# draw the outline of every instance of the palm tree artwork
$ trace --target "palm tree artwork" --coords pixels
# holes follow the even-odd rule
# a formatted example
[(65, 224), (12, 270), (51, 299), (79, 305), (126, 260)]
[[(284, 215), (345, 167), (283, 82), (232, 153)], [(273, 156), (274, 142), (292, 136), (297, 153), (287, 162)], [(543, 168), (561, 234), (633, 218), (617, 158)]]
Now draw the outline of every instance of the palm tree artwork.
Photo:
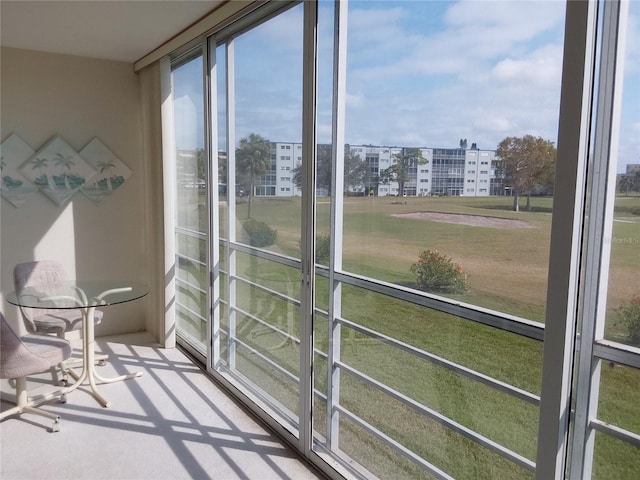
[(4, 140), (0, 146), (0, 195), (15, 207), (18, 208), (24, 204), (28, 198), (37, 192), (37, 188), (30, 182), (19, 172), (18, 168), (36, 152), (16, 134), (11, 134), (8, 138)]
[(97, 138), (93, 138), (78, 154), (97, 171), (91, 182), (82, 186), (81, 190), (83, 194), (95, 202), (99, 202), (110, 196), (122, 185), (132, 172), (118, 157)]
[(30, 157), (20, 168), (22, 174), (40, 187), (40, 191), (57, 204), (61, 205), (68, 201), (76, 191), (86, 184), (87, 180), (95, 176), (97, 171), (82, 158), (75, 149), (59, 136), (55, 136)]
[(69, 175), (64, 169), (70, 172), (71, 168), (75, 163), (72, 159), (72, 155), (66, 156), (58, 152), (53, 159), (55, 166), (60, 167), (61, 171), (61, 175), (64, 180), (65, 189), (69, 190), (72, 188), (69, 181)]
[[(30, 160), (32, 170), (41, 171), (48, 168), (48, 161), (46, 158), (36, 157)], [(50, 189), (55, 189), (55, 186), (51, 177), (45, 172), (44, 176), (46, 180), (48, 185)], [(42, 180), (39, 175), (35, 180), (36, 184), (42, 183)]]
[(115, 163), (110, 160), (102, 160), (97, 163), (97, 166), (101, 174), (106, 174), (105, 176), (108, 190), (113, 191), (113, 186), (111, 178), (111, 173), (116, 167)]

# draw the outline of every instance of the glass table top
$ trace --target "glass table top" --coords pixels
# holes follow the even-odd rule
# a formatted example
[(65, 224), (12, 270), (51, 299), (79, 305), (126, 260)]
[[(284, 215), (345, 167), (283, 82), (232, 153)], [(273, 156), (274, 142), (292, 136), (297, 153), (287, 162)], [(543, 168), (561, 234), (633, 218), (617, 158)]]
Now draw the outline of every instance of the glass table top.
[(149, 293), (148, 285), (133, 281), (119, 281), (111, 280), (89, 281), (76, 280), (67, 282), (61, 282), (45, 288), (41, 287), (27, 287), (19, 292), (12, 292), (5, 297), (10, 304), (30, 308), (53, 309), (72, 309), (81, 307), (104, 306), (128, 302), (143, 297)]

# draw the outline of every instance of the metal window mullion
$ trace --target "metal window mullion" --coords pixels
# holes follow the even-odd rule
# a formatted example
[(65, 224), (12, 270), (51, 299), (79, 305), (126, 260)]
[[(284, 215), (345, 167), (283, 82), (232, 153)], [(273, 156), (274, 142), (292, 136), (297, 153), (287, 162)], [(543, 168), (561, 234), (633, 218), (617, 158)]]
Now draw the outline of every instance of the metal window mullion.
[(602, 360), (606, 360), (638, 369), (640, 369), (640, 348), (627, 345), (619, 344), (615, 342), (604, 340), (598, 340), (594, 346), (594, 350), (593, 354)]
[[(527, 470), (531, 471), (535, 471), (535, 463), (527, 458), (507, 448), (470, 428), (423, 404), (383, 383), (344, 363), (339, 363), (338, 367), (342, 369), (359, 380), (376, 388), (376, 389), (412, 409), (416, 412), (433, 420), (450, 430), (457, 433)], [(342, 411), (349, 410), (345, 407), (339, 407)]]
[[(272, 331), (268, 333), (276, 333), (284, 337), (288, 340), (290, 340), (293, 345), (299, 345), (300, 341), (293, 334), (286, 332), (279, 328), (274, 326), (266, 321), (240, 308), (236, 307), (235, 306), (234, 310), (242, 315), (245, 319), (247, 318), (265, 327), (266, 328)], [(260, 335), (253, 332), (251, 332), (252, 337)], [(246, 323), (242, 321), (238, 323)]]
[(220, 237), (219, 218), (220, 214), (218, 164), (218, 152), (219, 148), (217, 108), (218, 104), (217, 89), (217, 72), (216, 43), (215, 38), (211, 36), (206, 43), (204, 50), (204, 54), (207, 61), (206, 77), (208, 81), (206, 91), (207, 118), (209, 127), (206, 137), (208, 142), (208, 203), (209, 217), (207, 250), (209, 254), (210, 264), (210, 292), (208, 298), (208, 304), (210, 319), (207, 341), (207, 368), (216, 366), (220, 359), (220, 304), (219, 300), (220, 294), (220, 250), (219, 245)]
[(301, 302), (294, 298), (286, 294), (281, 293), (277, 291), (261, 285), (250, 280), (246, 279), (242, 277), (234, 276), (234, 280), (238, 283), (242, 283), (251, 288), (253, 288), (261, 292), (295, 306), (299, 308), (301, 306)]
[(638, 448), (640, 448), (640, 435), (620, 427), (612, 425), (597, 419), (593, 419), (590, 424), (593, 429), (601, 432)]
[(347, 22), (348, 2), (335, 2), (334, 32), (333, 94), (332, 117), (332, 156), (335, 162), (332, 169), (330, 255), (329, 282), (328, 345), (327, 373), (328, 377), (327, 392), (327, 438), (329, 451), (339, 450), (339, 413), (340, 393), (340, 370), (336, 365), (341, 359), (341, 324), (335, 320), (342, 316), (342, 283), (336, 279), (335, 271), (342, 270), (344, 203), (343, 195), (344, 187), (345, 118), (346, 84)]
[(301, 255), (302, 263), (300, 323), (300, 383), (298, 414), (299, 418), (299, 449), (305, 456), (309, 456), (313, 439), (312, 424), (313, 396), (313, 316), (315, 301), (315, 253), (316, 193), (315, 189), (316, 177), (316, 106), (317, 84), (317, 10), (318, 6), (316, 1), (305, 1), (303, 5), (303, 70), (302, 125), (302, 170), (301, 231)]
[(233, 241), (234, 242), (226, 242), (229, 247), (234, 249), (239, 252), (259, 258), (263, 259), (300, 270), (301, 268), (301, 261), (294, 258), (253, 247)]
[(294, 384), (299, 383), (299, 379), (292, 373), (270, 358), (265, 355), (261, 352), (252, 346), (242, 340), (238, 338), (234, 338), (234, 343), (245, 348), (248, 351), (255, 357), (257, 357), (262, 360), (262, 362), (281, 374), (283, 378), (290, 380)]
[(175, 303), (176, 293), (175, 280), (177, 273), (175, 268), (176, 264), (176, 236), (177, 194), (176, 157), (173, 75), (169, 58), (165, 56), (160, 62), (160, 86), (162, 102), (161, 107), (162, 153), (163, 196), (164, 226), (164, 265), (163, 271), (165, 279), (164, 302), (164, 308), (165, 316), (161, 336), (164, 340), (164, 347), (169, 348), (175, 346), (176, 316)]
[(569, 421), (571, 408), (570, 397), (574, 358), (576, 314), (584, 204), (584, 191), (590, 120), (595, 22), (597, 5), (593, 2), (567, 2), (557, 151), (556, 184), (562, 187), (555, 189), (549, 262), (543, 361), (543, 367), (536, 462), (536, 480), (564, 479), (566, 461)]
[(380, 430), (376, 428), (355, 414), (343, 407), (338, 407), (341, 413), (356, 425), (360, 427), (370, 434), (376, 437), (388, 446), (411, 460), (437, 479), (442, 480), (452, 480), (455, 479), (445, 472), (426, 460), (421, 456), (416, 454)]
[(342, 283), (354, 286), (391, 297), (462, 318), (537, 340), (543, 340), (545, 327), (543, 323), (533, 321), (453, 300), (424, 292), (419, 292), (414, 289), (342, 271), (333, 273)]
[(618, 50), (624, 42), (623, 30), (626, 13), (622, 11), (622, 6), (627, 6), (627, 2), (609, 1), (603, 3), (603, 15), (598, 86), (596, 102), (593, 157), (590, 163), (593, 170), (589, 177), (590, 189), (586, 238), (584, 285), (582, 304), (583, 312), (579, 361), (576, 386), (575, 420), (569, 478), (576, 479), (591, 478), (595, 437), (591, 422), (597, 417), (602, 360), (594, 356), (595, 342), (603, 338), (607, 300), (610, 248), (615, 196), (615, 182), (617, 163), (617, 149), (623, 58)]
[(202, 294), (206, 294), (207, 292), (206, 290), (201, 288), (200, 286), (185, 280), (181, 279), (180, 277), (176, 276), (176, 282), (177, 288), (181, 288), (179, 287), (191, 289)]
[(344, 325), (353, 330), (364, 334), (369, 337), (380, 341), (399, 350), (403, 351), (415, 357), (429, 362), (434, 365), (441, 367), (472, 380), (483, 384), (498, 391), (508, 394), (513, 397), (536, 406), (539, 405), (539, 397), (529, 392), (506, 383), (462, 365), (395, 339), (391, 337), (341, 318), (337, 318), (336, 322)]
[[(226, 44), (226, 81), (227, 131), (227, 223), (228, 245), (225, 252), (227, 256), (228, 273), (227, 278), (227, 304), (231, 307), (235, 306), (237, 301), (236, 292), (236, 283), (234, 279), (236, 275), (237, 253), (228, 246), (236, 241), (235, 221), (236, 215), (235, 187), (236, 183), (236, 163), (235, 146), (236, 142), (235, 121), (235, 66), (234, 39), (229, 39)], [(229, 331), (227, 338), (227, 362), (229, 369), (236, 370), (236, 351), (234, 339), (236, 335), (236, 315), (234, 309), (230, 308), (228, 312)]]

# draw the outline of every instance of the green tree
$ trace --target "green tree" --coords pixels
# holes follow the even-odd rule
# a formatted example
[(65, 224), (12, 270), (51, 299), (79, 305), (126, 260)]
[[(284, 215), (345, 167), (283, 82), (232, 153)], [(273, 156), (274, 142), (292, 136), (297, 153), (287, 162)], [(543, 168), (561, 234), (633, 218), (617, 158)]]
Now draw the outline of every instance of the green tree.
[(344, 188), (345, 192), (349, 191), (353, 191), (358, 187), (364, 184), (368, 176), (368, 168), (366, 162), (359, 157), (359, 156), (347, 149), (345, 150), (344, 163)]
[(618, 186), (618, 193), (626, 195), (629, 195), (630, 192), (640, 192), (640, 171), (632, 174), (627, 174), (621, 175), (618, 181), (617, 188)]
[(200, 180), (204, 180), (206, 185), (207, 177), (207, 167), (208, 161), (206, 152), (203, 148), (199, 148), (195, 150), (196, 156), (196, 170), (197, 174), (194, 180), (196, 183)]
[[(366, 164), (362, 159), (345, 147), (344, 162), (344, 191), (347, 191), (363, 184), (367, 170)], [(317, 156), (317, 161), (316, 182), (317, 188), (323, 188), (327, 190), (330, 196), (332, 191), (331, 185), (332, 165), (332, 146), (328, 144), (318, 145)], [(299, 189), (302, 185), (302, 165), (298, 165), (292, 171), (293, 177), (293, 181)]]
[(553, 181), (553, 175), (557, 154), (555, 146), (551, 141), (529, 135), (521, 137), (508, 137), (501, 141), (495, 155), (500, 159), (497, 163), (497, 176), (503, 179), (505, 185), (511, 187), (514, 199), (513, 204), (513, 211), (519, 211), (519, 196), (527, 195), (527, 202), (526, 209), (530, 211), (530, 194), (535, 188), (549, 186)]
[(236, 151), (236, 164), (238, 171), (248, 177), (249, 184), (248, 213), (248, 218), (251, 218), (251, 210), (252, 200), (255, 190), (255, 185), (256, 179), (266, 171), (271, 166), (271, 145), (270, 141), (255, 133), (251, 133), (249, 136), (240, 140), (239, 146)]
[(401, 151), (393, 155), (394, 164), (386, 169), (381, 171), (380, 182), (385, 184), (394, 181), (398, 183), (398, 195), (401, 196), (404, 194), (404, 189), (405, 183), (409, 181), (409, 172), (411, 168), (420, 165), (425, 164), (426, 160), (423, 156), (421, 150), (418, 148), (403, 148)]

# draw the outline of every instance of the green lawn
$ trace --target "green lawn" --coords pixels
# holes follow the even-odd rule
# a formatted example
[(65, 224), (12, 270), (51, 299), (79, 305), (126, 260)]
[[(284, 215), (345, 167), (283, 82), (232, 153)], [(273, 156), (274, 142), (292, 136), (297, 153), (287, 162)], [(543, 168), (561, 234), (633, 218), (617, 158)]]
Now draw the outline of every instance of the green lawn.
[[(436, 249), (450, 257), (467, 271), (469, 288), (465, 295), (456, 297), (464, 301), (537, 321), (544, 321), (551, 222), (552, 198), (532, 198), (532, 211), (511, 212), (512, 199), (508, 197), (407, 197), (399, 203), (395, 197), (347, 197), (344, 206), (343, 267), (348, 271), (403, 285), (413, 286), (415, 280), (409, 269), (422, 249)], [(621, 199), (613, 232), (609, 307), (614, 308), (638, 291), (637, 270), (640, 265), (640, 251), (638, 225), (640, 218), (640, 197)], [(253, 198), (253, 216), (278, 230), (278, 240), (271, 250), (299, 257), (300, 225), (300, 198)], [(421, 220), (398, 216), (417, 212), (439, 212), (496, 217), (526, 222), (530, 228), (491, 228)], [(317, 232), (327, 233), (329, 222), (329, 200), (320, 197), (317, 207)], [(237, 217), (242, 220), (246, 214), (246, 203), (238, 205)]]
[[(532, 198), (532, 211), (511, 212), (511, 198), (412, 198), (373, 197), (344, 199), (343, 270), (406, 286), (415, 285), (409, 268), (423, 249), (437, 249), (459, 263), (468, 274), (469, 290), (456, 299), (537, 321), (544, 321), (552, 200), (547, 198)], [(538, 408), (343, 328), (341, 349), (342, 361), (452, 419), (530, 459), (535, 460)], [(542, 368), (542, 343), (353, 287), (342, 288), (342, 317), (530, 392), (539, 394)], [(341, 381), (341, 404), (456, 478), (501, 479), (531, 477), (524, 470), (416, 412), (345, 373)], [(637, 292), (640, 266), (640, 247), (637, 243), (640, 198), (620, 200), (613, 229), (607, 337), (624, 341), (624, 328), (618, 322), (613, 309)], [(341, 419), (341, 448), (381, 478), (428, 478), (417, 465), (399, 458), (393, 451), (349, 421)], [(640, 383), (639, 371), (619, 366), (603, 368), (599, 417), (636, 432), (640, 431), (640, 408), (636, 401)], [(269, 250), (299, 258), (300, 198), (253, 198), (252, 216), (278, 230), (278, 240)], [(640, 479), (640, 455), (637, 449), (620, 446), (620, 442), (599, 435), (596, 444), (594, 478)], [(239, 319), (238, 336), (297, 376), (300, 351), (296, 345), (247, 318)], [(299, 312), (296, 307), (243, 286), (239, 293), (240, 307), (297, 337)], [(299, 274), (293, 269), (238, 255), (238, 274), (275, 290), (299, 299)], [(241, 351), (243, 373), (289, 409), (297, 410), (297, 386), (262, 365), (260, 359)], [(509, 229), (446, 223), (398, 216), (418, 212), (454, 213), (525, 221), (529, 227)], [(320, 198), (317, 207), (318, 232), (329, 232), (329, 200)], [(316, 319), (316, 348), (325, 352), (328, 346), (326, 320)], [(317, 357), (315, 374), (316, 388), (326, 393), (326, 365)], [(326, 310), (328, 296), (326, 279), (317, 279), (316, 305)], [(324, 403), (318, 399), (314, 428), (324, 433)], [(245, 217), (247, 204), (237, 205), (238, 229)], [(227, 215), (223, 205), (220, 216)]]

